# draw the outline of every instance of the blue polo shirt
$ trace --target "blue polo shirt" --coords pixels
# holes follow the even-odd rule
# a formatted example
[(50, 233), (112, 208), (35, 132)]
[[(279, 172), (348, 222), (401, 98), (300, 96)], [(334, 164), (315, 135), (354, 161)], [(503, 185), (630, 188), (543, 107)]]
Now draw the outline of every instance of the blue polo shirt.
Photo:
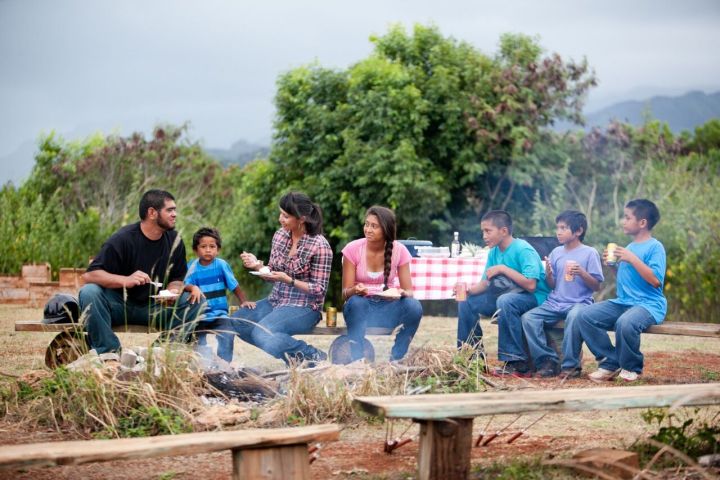
[(193, 260), (188, 266), (188, 271), (185, 281), (186, 284), (198, 286), (205, 296), (207, 305), (206, 309), (204, 312), (205, 320), (209, 320), (219, 316), (224, 316), (228, 314), (228, 306), (226, 294), (226, 290), (234, 290), (239, 285), (228, 263), (220, 258), (215, 258), (210, 264), (205, 266), (201, 264), (198, 259)]
[[(499, 265), (505, 265), (520, 273), (528, 279), (535, 279), (537, 283), (535, 292), (533, 293), (539, 306), (545, 301), (550, 291), (545, 279), (545, 271), (540, 257), (536, 250), (525, 240), (514, 238), (508, 247), (502, 252), (498, 246), (493, 247), (489, 252), (486, 266), (486, 270), (491, 267)], [(483, 273), (482, 279), (487, 280), (486, 274)]]
[(625, 247), (638, 257), (643, 263), (649, 266), (660, 283), (659, 287), (655, 288), (642, 278), (635, 268), (627, 262), (620, 262), (617, 269), (617, 298), (609, 301), (618, 304), (632, 306), (642, 306), (650, 312), (657, 324), (662, 323), (667, 312), (667, 302), (663, 292), (664, 279), (666, 270), (666, 255), (663, 244), (655, 238), (650, 239), (639, 243), (633, 242)]

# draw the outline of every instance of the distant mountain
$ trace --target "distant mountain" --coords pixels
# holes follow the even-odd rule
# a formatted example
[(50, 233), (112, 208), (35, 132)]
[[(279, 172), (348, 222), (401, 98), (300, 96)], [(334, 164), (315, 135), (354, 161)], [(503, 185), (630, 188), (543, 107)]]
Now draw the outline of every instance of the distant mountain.
[(242, 166), (258, 158), (264, 158), (268, 156), (269, 150), (268, 146), (250, 143), (244, 140), (240, 140), (232, 144), (231, 149), (205, 148), (207, 154), (217, 159), (224, 166), (235, 164)]
[[(700, 91), (692, 91), (680, 96), (655, 96), (648, 99), (639, 101), (635, 100), (619, 102), (594, 112), (585, 114), (587, 127), (598, 126), (605, 126), (613, 119), (639, 126), (643, 124), (646, 116), (668, 123), (673, 132), (678, 133), (684, 130), (691, 130), (713, 118), (720, 118), (720, 92), (708, 94)], [(558, 125), (559, 129), (566, 130), (568, 125)]]

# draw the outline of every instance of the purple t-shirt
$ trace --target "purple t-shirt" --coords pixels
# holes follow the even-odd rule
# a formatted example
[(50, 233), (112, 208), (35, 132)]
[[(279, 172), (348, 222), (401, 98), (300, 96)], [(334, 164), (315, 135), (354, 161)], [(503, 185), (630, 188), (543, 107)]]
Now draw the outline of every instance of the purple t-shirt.
[(593, 277), (602, 283), (604, 279), (600, 256), (595, 249), (586, 245), (581, 245), (574, 249), (568, 250), (563, 246), (556, 247), (551, 253), (549, 258), (555, 283), (555, 287), (546, 300), (547, 306), (556, 311), (563, 312), (568, 310), (577, 304), (593, 304), (592, 291), (579, 275), (575, 275), (572, 281), (565, 281), (565, 266), (568, 259), (576, 262)]

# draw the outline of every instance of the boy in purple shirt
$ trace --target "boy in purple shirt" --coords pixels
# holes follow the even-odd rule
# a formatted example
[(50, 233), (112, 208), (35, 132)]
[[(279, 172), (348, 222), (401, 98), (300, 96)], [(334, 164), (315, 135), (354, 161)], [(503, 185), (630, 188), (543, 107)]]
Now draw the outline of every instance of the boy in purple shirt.
[(593, 303), (592, 293), (598, 290), (603, 279), (602, 268), (599, 254), (595, 249), (582, 243), (587, 230), (587, 220), (585, 215), (578, 211), (567, 210), (556, 217), (556, 236), (561, 245), (553, 250), (546, 260), (546, 280), (552, 291), (543, 304), (527, 312), (521, 317), (523, 330), (527, 340), (530, 353), (536, 364), (536, 375), (542, 377), (554, 377), (560, 373), (560, 363), (557, 353), (548, 346), (544, 328), (565, 319), (565, 331), (563, 339), (563, 352), (562, 373), (563, 377), (576, 377), (580, 375), (579, 357), (582, 344), (582, 339), (578, 329), (574, 327), (575, 319), (580, 307)]

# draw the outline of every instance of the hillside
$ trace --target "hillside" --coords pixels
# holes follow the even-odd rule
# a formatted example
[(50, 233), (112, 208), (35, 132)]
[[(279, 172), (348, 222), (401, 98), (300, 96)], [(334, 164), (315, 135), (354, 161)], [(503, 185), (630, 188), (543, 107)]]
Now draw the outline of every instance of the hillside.
[(713, 118), (720, 118), (720, 92), (708, 94), (698, 91), (692, 91), (680, 96), (675, 97), (663, 96), (657, 96), (641, 101), (634, 100), (621, 102), (591, 113), (586, 113), (586, 126), (603, 126), (613, 119), (641, 126), (647, 116), (666, 122), (676, 134), (684, 130), (691, 130)]

